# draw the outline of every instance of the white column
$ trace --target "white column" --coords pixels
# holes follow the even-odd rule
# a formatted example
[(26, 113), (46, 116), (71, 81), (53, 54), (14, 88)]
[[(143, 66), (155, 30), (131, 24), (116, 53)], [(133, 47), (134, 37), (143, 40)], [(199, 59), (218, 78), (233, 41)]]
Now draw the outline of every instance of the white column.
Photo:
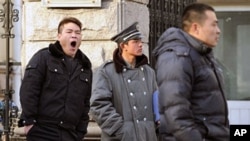
[[(18, 21), (13, 23), (14, 27), (13, 28), (13, 34), (15, 34), (15, 38), (13, 39), (13, 43), (11, 52), (10, 56), (11, 56), (14, 62), (21, 62), (21, 53), (22, 41), (22, 37), (21, 33), (22, 33), (21, 29), (22, 23), (22, 1), (20, 0), (13, 0), (14, 5), (13, 9), (17, 9), (19, 13), (18, 16), (19, 20)], [(19, 91), (21, 83), (21, 79), (22, 75), (21, 71), (21, 66), (17, 65), (14, 65), (13, 68), (13, 75), (14, 73), (12, 80), (10, 81), (12, 84), (12, 89), (15, 91), (13, 95), (12, 94), (12, 98), (15, 103), (19, 108), (19, 109), (21, 108), (20, 104), (19, 95)]]

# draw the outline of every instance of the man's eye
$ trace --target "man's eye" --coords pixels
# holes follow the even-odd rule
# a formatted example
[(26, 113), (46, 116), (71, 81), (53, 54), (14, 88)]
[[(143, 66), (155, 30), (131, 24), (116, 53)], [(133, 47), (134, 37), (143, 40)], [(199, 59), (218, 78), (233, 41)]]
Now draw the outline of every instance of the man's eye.
[(139, 40), (135, 40), (135, 43), (139, 43), (141, 41)]

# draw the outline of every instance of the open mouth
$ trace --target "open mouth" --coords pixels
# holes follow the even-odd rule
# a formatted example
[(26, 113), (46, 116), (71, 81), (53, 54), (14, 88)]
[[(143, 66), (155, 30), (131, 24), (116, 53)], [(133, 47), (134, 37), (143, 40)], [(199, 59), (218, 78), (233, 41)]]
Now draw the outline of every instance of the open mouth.
[(75, 47), (76, 45), (76, 41), (72, 41), (71, 44), (72, 47)]

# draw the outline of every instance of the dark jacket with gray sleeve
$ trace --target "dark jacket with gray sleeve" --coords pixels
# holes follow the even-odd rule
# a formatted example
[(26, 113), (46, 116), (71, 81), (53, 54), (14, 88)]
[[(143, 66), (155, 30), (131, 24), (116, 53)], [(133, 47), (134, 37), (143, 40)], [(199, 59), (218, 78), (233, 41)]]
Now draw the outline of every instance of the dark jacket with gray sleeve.
[(161, 123), (160, 132), (162, 136), (162, 141), (203, 141), (204, 139), (207, 141), (229, 141), (229, 125), (227, 103), (225, 96), (224, 86), (222, 74), (222, 70), (213, 56), (213, 51), (199, 41), (180, 29), (174, 28), (168, 28), (159, 39), (156, 49), (154, 51), (154, 55), (156, 59), (156, 69), (157, 81), (159, 88), (159, 103), (160, 107), (159, 110), (161, 117)]

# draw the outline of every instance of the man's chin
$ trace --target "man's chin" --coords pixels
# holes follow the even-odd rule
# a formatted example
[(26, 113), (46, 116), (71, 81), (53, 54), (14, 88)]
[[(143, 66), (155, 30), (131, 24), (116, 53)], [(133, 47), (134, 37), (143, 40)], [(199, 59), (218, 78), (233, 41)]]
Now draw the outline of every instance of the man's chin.
[(144, 53), (139, 53), (135, 56), (142, 56), (143, 54)]

